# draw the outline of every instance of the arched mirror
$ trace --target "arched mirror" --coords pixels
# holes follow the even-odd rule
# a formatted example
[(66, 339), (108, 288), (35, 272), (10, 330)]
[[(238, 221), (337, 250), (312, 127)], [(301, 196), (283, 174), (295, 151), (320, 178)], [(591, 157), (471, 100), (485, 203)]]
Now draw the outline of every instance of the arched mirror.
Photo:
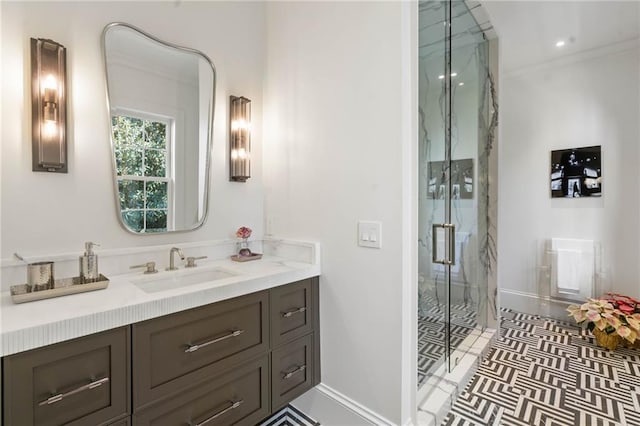
[(139, 234), (192, 230), (202, 226), (207, 216), (211, 141), (215, 93), (215, 69), (210, 59), (201, 52), (162, 41), (128, 24), (112, 23), (105, 27), (102, 38), (107, 86), (107, 93), (111, 127), (111, 141), (117, 210), (120, 221), (127, 230)]

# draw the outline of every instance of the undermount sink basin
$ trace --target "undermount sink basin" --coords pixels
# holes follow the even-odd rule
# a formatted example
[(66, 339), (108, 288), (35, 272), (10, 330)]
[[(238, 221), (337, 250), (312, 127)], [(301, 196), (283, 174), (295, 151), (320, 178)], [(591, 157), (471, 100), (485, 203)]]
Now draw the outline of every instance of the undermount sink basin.
[(133, 280), (131, 281), (139, 288), (148, 293), (153, 293), (178, 288), (225, 279), (237, 275), (236, 273), (220, 268), (215, 268), (201, 271), (193, 272), (177, 271), (179, 272), (162, 272), (157, 274), (157, 276), (146, 277)]

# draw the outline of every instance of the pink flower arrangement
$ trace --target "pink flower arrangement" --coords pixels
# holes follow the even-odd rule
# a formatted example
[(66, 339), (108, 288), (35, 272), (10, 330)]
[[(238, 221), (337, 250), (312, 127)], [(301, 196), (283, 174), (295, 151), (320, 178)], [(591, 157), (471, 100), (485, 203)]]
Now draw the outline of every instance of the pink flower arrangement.
[(587, 302), (581, 305), (572, 305), (567, 308), (569, 315), (573, 317), (577, 323), (582, 323), (586, 321), (587, 327), (591, 332), (596, 328), (600, 331), (610, 334), (615, 333), (633, 344), (638, 338), (640, 341), (640, 301), (634, 298), (614, 293), (609, 293), (600, 299), (587, 299)]
[(236, 232), (236, 237), (239, 238), (246, 239), (250, 237), (252, 232), (252, 231), (250, 228), (246, 227), (242, 226), (244, 227), (240, 227)]

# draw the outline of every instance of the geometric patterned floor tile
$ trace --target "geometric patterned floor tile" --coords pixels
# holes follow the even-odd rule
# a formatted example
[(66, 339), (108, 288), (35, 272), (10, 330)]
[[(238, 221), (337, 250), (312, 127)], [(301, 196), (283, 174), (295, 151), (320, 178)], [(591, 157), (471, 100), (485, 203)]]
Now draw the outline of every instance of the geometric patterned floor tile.
[(318, 426), (321, 424), (309, 418), (309, 417), (291, 405), (288, 405), (268, 418), (259, 423), (259, 426)]
[[(428, 297), (422, 297), (418, 318), (418, 389), (423, 384), (434, 367), (443, 358), (445, 351), (445, 330), (443, 306), (438, 304), (436, 300)], [(473, 305), (452, 305), (450, 309), (451, 319), (450, 331), (451, 347), (455, 348), (467, 337), (476, 326), (477, 311)]]
[(478, 396), (473, 397), (462, 399), (454, 405), (451, 411), (453, 415), (449, 415), (443, 424), (450, 426), (454, 425), (458, 426), (467, 425), (493, 425), (498, 414), (498, 405), (485, 398)]
[[(445, 353), (445, 338), (444, 323), (439, 319), (419, 317), (418, 320), (418, 388), (422, 385), (435, 365), (442, 359)], [(451, 347), (455, 349), (473, 330), (473, 328), (452, 325), (450, 337)]]
[(501, 315), (500, 335), (463, 392), (462, 391), (442, 425), (570, 426), (640, 426), (640, 351), (626, 348), (609, 351), (596, 346), (592, 335), (574, 324), (506, 310)]

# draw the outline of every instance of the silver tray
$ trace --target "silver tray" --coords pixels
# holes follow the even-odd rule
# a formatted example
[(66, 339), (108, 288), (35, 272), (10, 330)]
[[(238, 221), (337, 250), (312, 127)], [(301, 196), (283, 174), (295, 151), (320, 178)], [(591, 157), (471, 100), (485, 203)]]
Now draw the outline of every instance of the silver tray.
[(97, 281), (87, 283), (83, 283), (80, 277), (67, 278), (56, 280), (52, 288), (36, 290), (30, 284), (23, 284), (11, 286), (10, 291), (13, 302), (17, 304), (79, 293), (97, 290), (104, 289), (108, 286), (110, 280), (103, 275), (101, 273)]
[(260, 253), (252, 253), (251, 255), (247, 256), (243, 256), (235, 255), (231, 256), (231, 260), (234, 261), (239, 262), (243, 262), (261, 259), (263, 255)]

